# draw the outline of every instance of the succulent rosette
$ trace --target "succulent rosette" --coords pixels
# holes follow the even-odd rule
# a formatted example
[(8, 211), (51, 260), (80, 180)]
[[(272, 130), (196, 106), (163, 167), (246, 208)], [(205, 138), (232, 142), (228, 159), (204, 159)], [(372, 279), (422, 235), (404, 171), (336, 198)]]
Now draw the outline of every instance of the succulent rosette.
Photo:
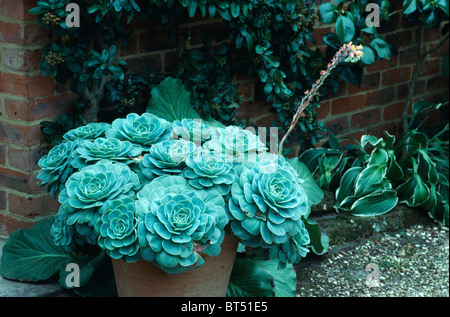
[(132, 262), (137, 261), (140, 257), (137, 230), (137, 222), (135, 206), (135, 200), (128, 197), (124, 197), (106, 201), (100, 209), (101, 217), (96, 225), (96, 229), (99, 233), (98, 244), (112, 259), (124, 259), (128, 262)]
[(268, 249), (269, 257), (273, 260), (278, 260), (278, 269), (284, 269), (287, 263), (296, 263), (306, 256), (309, 251), (307, 247), (310, 243), (310, 238), (309, 234), (302, 220), (301, 224), (301, 228), (298, 234), (294, 236), (289, 237), (287, 241), (283, 243), (274, 245)]
[(61, 246), (67, 246), (71, 244), (72, 240), (73, 232), (73, 228), (66, 223), (66, 219), (63, 214), (63, 213), (58, 212), (55, 216), (54, 221), (51, 227), (51, 234), (53, 238), (56, 245)]
[(215, 188), (221, 195), (225, 195), (229, 193), (232, 184), (236, 177), (232, 162), (228, 161), (223, 153), (212, 151), (203, 150), (194, 157), (186, 161), (186, 167), (183, 172), (183, 176), (188, 180), (190, 185), (197, 189), (208, 188)]
[(281, 158), (280, 160), (268, 168), (268, 161), (264, 160), (239, 165), (236, 169), (239, 176), (239, 181), (232, 184), (231, 191), (231, 197), (229, 201), (230, 220), (232, 232), (247, 246), (257, 248), (257, 247), (268, 248), (288, 242), (290, 238), (303, 232), (304, 225), (301, 216), (308, 214), (308, 207), (307, 196), (300, 184), (295, 170)]
[(92, 141), (86, 140), (80, 144), (80, 145), (76, 150), (76, 156), (72, 162), (74, 167), (79, 169), (103, 159), (107, 159), (120, 162), (127, 164), (134, 162), (132, 158), (139, 156), (142, 152), (142, 148), (138, 147), (134, 147), (132, 143), (128, 141), (123, 141), (111, 138), (98, 138)]
[(160, 118), (150, 113), (145, 113), (141, 115), (134, 113), (130, 113), (124, 118), (120, 118), (113, 121), (111, 125), (111, 129), (105, 131), (107, 138), (115, 138), (121, 140), (127, 140), (146, 149), (150, 148), (151, 145), (158, 142), (169, 138), (170, 134), (170, 123), (166, 120)]
[(64, 134), (63, 139), (71, 141), (79, 139), (94, 139), (105, 135), (105, 131), (111, 127), (111, 125), (107, 123), (87, 123), (89, 124), (72, 129)]
[(206, 142), (204, 145), (205, 148), (212, 151), (216, 151), (224, 153), (228, 160), (235, 162), (254, 162), (256, 155), (260, 152), (265, 152), (267, 149), (265, 145), (259, 140), (258, 136), (249, 131), (236, 126), (227, 126), (229, 127), (215, 129), (211, 139), (211, 141)]
[(181, 174), (186, 165), (186, 160), (196, 154), (201, 149), (192, 142), (181, 139), (179, 140), (173, 140), (171, 139), (162, 141), (152, 146), (149, 153), (144, 155), (142, 159), (139, 163), (139, 166), (143, 174), (150, 180), (156, 176)]
[(51, 149), (48, 154), (44, 156), (38, 161), (41, 171), (36, 177), (42, 181), (41, 186), (47, 185), (47, 189), (53, 198), (55, 198), (58, 191), (62, 190), (67, 179), (73, 171), (73, 168), (71, 164), (72, 160), (72, 154), (78, 146), (79, 141), (66, 141), (68, 142), (63, 142)]
[(199, 145), (203, 142), (210, 139), (213, 132), (213, 128), (207, 124), (203, 123), (201, 119), (183, 119), (181, 120), (175, 120), (172, 124), (172, 137), (174, 138), (178, 137), (195, 143)]
[(216, 257), (220, 252), (220, 245), (224, 238), (225, 233), (224, 229), (228, 222), (228, 216), (225, 210), (225, 203), (221, 195), (213, 189), (199, 190), (189, 185), (185, 178), (178, 176), (163, 176), (155, 179), (145, 186), (137, 195), (138, 199), (136, 203), (138, 214), (140, 220), (138, 230), (142, 258), (153, 263), (168, 273), (178, 273), (201, 266), (205, 261), (200, 254), (204, 253)]
[(59, 201), (64, 207), (68, 215), (68, 224), (81, 223), (79, 224), (89, 223), (92, 228), (98, 216), (98, 207), (102, 206), (107, 200), (113, 199), (121, 195), (134, 194), (132, 190), (138, 190), (140, 186), (139, 180), (136, 174), (124, 163), (114, 163), (108, 160), (102, 160), (97, 163), (83, 168), (79, 171), (72, 174), (67, 181), (65, 189), (60, 192)]

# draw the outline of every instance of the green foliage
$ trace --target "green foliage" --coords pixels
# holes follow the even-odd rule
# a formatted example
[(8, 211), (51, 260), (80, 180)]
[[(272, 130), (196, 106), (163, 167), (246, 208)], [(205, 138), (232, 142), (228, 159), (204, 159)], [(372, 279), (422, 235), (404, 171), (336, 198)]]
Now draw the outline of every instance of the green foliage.
[[(396, 142), (395, 137), (386, 132), (384, 139), (364, 134), (359, 142), (353, 139), (352, 143), (339, 147), (339, 141), (331, 137), (327, 147), (312, 149), (304, 152), (300, 157), (300, 161), (304, 162), (315, 176), (318, 184), (323, 188), (335, 192), (336, 203), (335, 210), (340, 211), (345, 211), (358, 216), (369, 216), (382, 214), (388, 212), (399, 203), (405, 203), (411, 207), (421, 208), (427, 211), (431, 218), (438, 222), (448, 226), (449, 209), (448, 198), (448, 173), (449, 169), (448, 158), (448, 141), (441, 138), (448, 134), (448, 124), (438, 133), (430, 137), (417, 129), (412, 129), (400, 140)], [(414, 126), (416, 119), (426, 110), (439, 107), (440, 105), (420, 100), (413, 105), (413, 114), (409, 126)]]
[(170, 122), (187, 118), (195, 119), (200, 117), (196, 111), (191, 107), (190, 94), (183, 86), (180, 79), (178, 80), (168, 77), (160, 84), (152, 89), (151, 97), (146, 111), (152, 113), (155, 115)]
[(391, 50), (387, 42), (379, 35), (375, 26), (367, 27), (366, 19), (371, 11), (366, 11), (366, 7), (370, 2), (378, 5), (380, 9), (380, 17), (385, 20), (389, 19), (390, 2), (385, 0), (371, 1), (364, 0), (349, 2), (343, 1), (327, 2), (320, 5), (319, 10), (321, 21), (328, 24), (335, 23), (336, 33), (329, 33), (324, 36), (324, 40), (328, 45), (337, 49), (342, 45), (350, 41), (363, 44), (363, 55), (361, 61), (368, 66), (378, 59), (389, 59), (391, 55)]
[(447, 16), (448, 19), (449, 11), (449, 2), (445, 0), (429, 1), (431, 0), (403, 0), (403, 11), (408, 21), (418, 21), (425, 26), (430, 27), (439, 27), (440, 22)]
[[(321, 201), (320, 189), (311, 185), (312, 176), (300, 162), (292, 159), (290, 165), (281, 155), (269, 153), (255, 134), (238, 127), (215, 127), (187, 118), (171, 123), (150, 113), (139, 115), (131, 113), (125, 119), (119, 118), (111, 123), (92, 123), (68, 131), (60, 144), (39, 162), (46, 171), (38, 175), (48, 184), (58, 182), (60, 208), (56, 216), (39, 223), (28, 231), (20, 230), (13, 234), (4, 249), (1, 271), (4, 275), (19, 279), (43, 280), (58, 274), (61, 285), (68, 287), (66, 280), (69, 276), (65, 269), (67, 264), (74, 263), (80, 267), (81, 277), (78, 295), (115, 295), (109, 261), (104, 258), (121, 259), (132, 262), (142, 259), (150, 261), (168, 273), (179, 273), (201, 267), (205, 261), (202, 255), (219, 256), (226, 229), (249, 250), (248, 261), (237, 260), (233, 281), (230, 285), (229, 295), (262, 294), (292, 297), (295, 293), (295, 272), (275, 270), (289, 268), (306, 256), (310, 249), (317, 254), (323, 254), (328, 249), (328, 238), (322, 233), (318, 224), (307, 219), (311, 205)], [(182, 114), (192, 109), (183, 86), (177, 91), (183, 102), (174, 102)], [(156, 87), (159, 100), (172, 100), (173, 92), (165, 81)], [(242, 270), (253, 273), (243, 280), (241, 271), (243, 265), (248, 267)], [(22, 268), (31, 259), (37, 262), (34, 267)], [(42, 266), (42, 270), (36, 275), (30, 271)], [(97, 294), (96, 288), (102, 288), (103, 292)], [(235, 205), (240, 203), (242, 210)]]
[(263, 261), (254, 259), (242, 258), (238, 257), (235, 261), (231, 275), (230, 281), (227, 292), (227, 297), (295, 297), (295, 292), (296, 274), (291, 265), (282, 270), (278, 270), (276, 261)]
[[(79, 2), (81, 27), (70, 28), (65, 24), (67, 0), (44, 0), (37, 3), (30, 13), (39, 15), (38, 24), (53, 32), (52, 41), (45, 47), (40, 69), (43, 74), (54, 77), (60, 83), (70, 82), (70, 89), (80, 95), (73, 117), (79, 119), (82, 115), (87, 121), (94, 120), (101, 105), (115, 105), (118, 110), (111, 119), (133, 112), (144, 111), (150, 97), (148, 93), (161, 79), (160, 74), (141, 73), (128, 71), (126, 62), (119, 58), (120, 47), (125, 47), (132, 32), (125, 32), (125, 25), (136, 19), (148, 21), (153, 28), (168, 27), (173, 46), (178, 52), (178, 59), (173, 70), (167, 75), (180, 79), (191, 95), (192, 105), (202, 118), (209, 121), (213, 119), (227, 125), (240, 123), (241, 119), (236, 117), (236, 112), (243, 99), (233, 81), (234, 75), (243, 73), (260, 79), (254, 96), (259, 99), (265, 99), (273, 105), (273, 112), (278, 113), (278, 120), (272, 123), (282, 129), (287, 128), (304, 92), (319, 76), (320, 70), (324, 69), (332, 51), (338, 49), (336, 45), (344, 33), (326, 35), (323, 42), (330, 46), (327, 56), (323, 56), (320, 50), (308, 48), (308, 42), (314, 43), (313, 26), (318, 19), (314, 4), (306, 1), (259, 1), (255, 0), (225, 1), (193, 1), (155, 0), (144, 2), (127, 1), (85, 0)], [(217, 33), (219, 38), (212, 37), (210, 32), (202, 32), (200, 36), (204, 43), (203, 48), (191, 50), (185, 49), (185, 42), (190, 35), (179, 36), (178, 26), (182, 23), (189, 23), (195, 15), (206, 18), (221, 17), (226, 31)], [(323, 123), (317, 121), (315, 109), (319, 104), (312, 104), (306, 112), (307, 116), (300, 119), (295, 136), (305, 149), (313, 145), (322, 137)], [(321, 95), (337, 92), (340, 79), (359, 85), (362, 80), (361, 66), (341, 66), (335, 76), (331, 76), (321, 90)], [(354, 8), (352, 13), (337, 14), (339, 7), (332, 10), (327, 2), (319, 11), (325, 23), (334, 23), (338, 19), (339, 30), (352, 28), (356, 18), (363, 15), (363, 10)], [(59, 139), (61, 132), (52, 124), (46, 123), (45, 136), (50, 139)], [(375, 60), (375, 53), (368, 51), (364, 63), (369, 64)], [(378, 53), (384, 51), (387, 57), (387, 48), (378, 43)], [(212, 46), (213, 40), (222, 44), (217, 48)], [(83, 121), (76, 121), (75, 125), (82, 125)], [(383, 12), (387, 10), (383, 0)]]
[(53, 222), (53, 218), (49, 218), (39, 222), (29, 230), (19, 229), (13, 232), (9, 238), (2, 251), (2, 264), (0, 268), (0, 274), (5, 277), (10, 279), (34, 281), (39, 281), (48, 279), (58, 272), (69, 256), (67, 247), (55, 245), (53, 241), (53, 237), (49, 234)]
[[(55, 220), (53, 216), (36, 223), (32, 228), (27, 230), (19, 229), (11, 235), (3, 248), (0, 275), (12, 280), (40, 282), (56, 277), (62, 287), (73, 290), (77, 295), (91, 297), (106, 297), (117, 296), (114, 275), (110, 259), (106, 255), (106, 253), (97, 248), (90, 250), (75, 250), (70, 247), (55, 244), (52, 238), (52, 230)], [(295, 297), (296, 276), (291, 264), (285, 270), (277, 270), (277, 261), (264, 261), (239, 257), (235, 261), (227, 293), (227, 297), (246, 297), (250, 296), (279, 297)], [(68, 287), (66, 280), (72, 271), (65, 268), (71, 263), (79, 265), (80, 271), (80, 287)]]

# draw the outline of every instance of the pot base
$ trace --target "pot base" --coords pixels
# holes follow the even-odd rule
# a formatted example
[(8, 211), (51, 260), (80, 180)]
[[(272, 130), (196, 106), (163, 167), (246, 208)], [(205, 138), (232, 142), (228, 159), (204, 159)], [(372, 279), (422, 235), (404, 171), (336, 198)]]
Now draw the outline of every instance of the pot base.
[(237, 249), (238, 243), (231, 235), (227, 233), (221, 247), (222, 251), (219, 255), (214, 257), (202, 255), (205, 261), (202, 267), (181, 273), (171, 274), (165, 272), (148, 261), (142, 260), (132, 263), (128, 263), (122, 260), (112, 260), (115, 275), (118, 297), (225, 297)]

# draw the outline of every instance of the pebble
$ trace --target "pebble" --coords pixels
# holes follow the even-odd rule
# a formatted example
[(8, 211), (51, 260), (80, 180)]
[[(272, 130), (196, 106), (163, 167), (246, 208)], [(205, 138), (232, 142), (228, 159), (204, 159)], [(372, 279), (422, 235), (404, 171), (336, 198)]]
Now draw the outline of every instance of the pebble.
[(295, 266), (297, 274), (297, 296), (302, 297), (449, 297), (449, 232), (446, 228), (431, 224), (427, 226), (416, 225), (399, 232), (380, 233), (368, 239), (350, 243), (337, 247), (331, 247), (327, 254), (318, 257), (311, 261), (301, 262)]

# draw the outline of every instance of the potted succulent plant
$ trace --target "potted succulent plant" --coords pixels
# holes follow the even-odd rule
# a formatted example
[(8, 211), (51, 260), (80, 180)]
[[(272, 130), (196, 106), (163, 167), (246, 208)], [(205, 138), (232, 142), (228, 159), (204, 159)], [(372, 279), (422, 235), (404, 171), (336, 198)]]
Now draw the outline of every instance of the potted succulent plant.
[[(295, 170), (282, 156), (268, 152), (265, 144), (253, 133), (235, 126), (225, 127), (192, 118), (169, 121), (152, 113), (132, 114), (111, 123), (91, 123), (71, 130), (64, 135), (64, 140), (38, 162), (42, 170), (38, 176), (61, 205), (52, 228), (52, 234), (57, 244), (94, 244), (102, 248), (113, 261), (119, 295), (124, 296), (193, 296), (225, 296), (238, 242), (269, 258), (278, 260), (281, 267), (298, 260), (306, 254), (309, 236), (302, 219), (308, 212), (308, 199)], [(162, 85), (182, 85), (179, 81), (168, 78)], [(200, 280), (210, 286), (201, 286)]]
[(56, 245), (85, 244), (98, 245), (112, 259), (119, 296), (225, 296), (238, 243), (261, 257), (277, 261), (279, 269), (298, 261), (307, 254), (311, 242), (307, 219), (311, 206), (299, 173), (299, 160), (286, 160), (281, 154), (283, 143), (321, 84), (335, 66), (344, 60), (354, 62), (362, 55), (360, 46), (356, 47), (350, 43), (341, 48), (311, 90), (306, 93), (292, 122), (291, 127), (280, 143), (280, 152), (271, 153), (257, 135), (239, 127), (203, 121), (190, 105), (189, 94), (183, 87), (181, 81), (169, 77), (153, 89), (147, 112), (142, 114), (132, 113), (111, 123), (91, 123), (71, 130), (63, 136), (64, 141), (50, 150), (38, 163), (43, 170), (37, 176), (55, 198), (57, 193), (61, 205), (51, 230)]

